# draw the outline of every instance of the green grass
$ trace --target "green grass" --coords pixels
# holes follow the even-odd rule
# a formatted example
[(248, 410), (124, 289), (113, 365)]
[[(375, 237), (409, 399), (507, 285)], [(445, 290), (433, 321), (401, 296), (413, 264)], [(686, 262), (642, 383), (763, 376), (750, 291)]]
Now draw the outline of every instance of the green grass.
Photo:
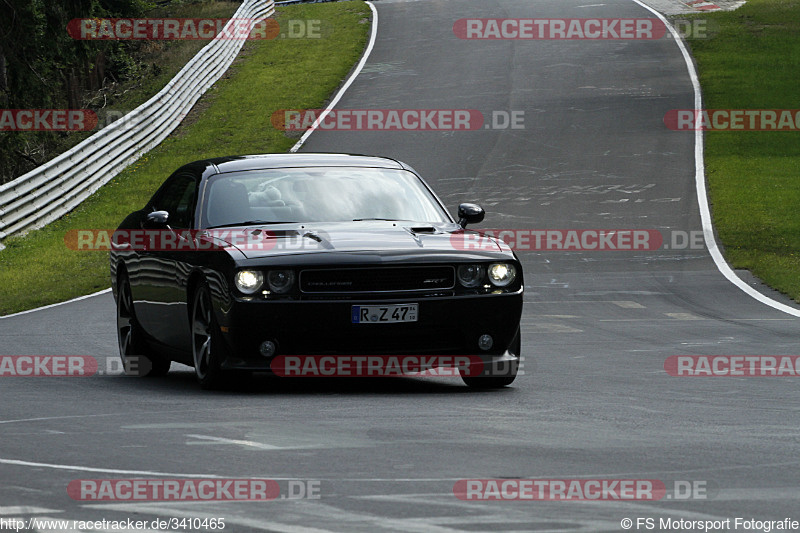
[[(101, 124), (105, 121), (105, 113), (107, 109), (122, 113), (131, 111), (161, 90), (195, 54), (210, 42), (205, 40), (178, 40), (172, 41), (160, 40), (158, 41), (144, 41), (136, 53), (132, 75), (137, 79), (126, 82), (114, 88), (105, 106), (97, 111)], [(212, 1), (202, 3), (184, 4), (153, 9), (147, 13), (148, 18), (230, 18), (241, 4), (233, 1)], [(98, 96), (96, 103), (102, 103), (103, 99)]]
[(125, 215), (142, 207), (165, 178), (184, 163), (209, 157), (258, 153), (285, 152), (297, 141), (273, 127), (270, 120), (273, 112), (282, 109), (321, 108), (361, 56), (368, 37), (370, 10), (361, 0), (345, 2), (280, 7), (278, 19), (320, 19), (328, 30), (320, 39), (280, 39), (248, 42), (233, 68), (204, 97), (196, 107), (202, 110), (189, 116), (187, 122), (169, 138), (116, 177), (77, 209), (60, 220), (27, 236), (7, 239), (4, 243), (8, 248), (0, 252), (0, 315), (58, 302), (106, 288), (110, 284), (107, 252), (72, 251), (65, 245), (64, 234), (71, 229), (115, 229)]
[[(747, 269), (773, 287), (800, 301), (800, 131), (773, 132), (769, 131), (738, 132), (710, 131), (705, 134), (705, 161), (714, 223), (729, 262), (737, 269)], [(702, 15), (719, 27), (711, 38), (690, 40), (691, 48), (697, 62), (706, 109), (799, 109), (800, 88), (800, 0), (751, 0), (737, 11)]]

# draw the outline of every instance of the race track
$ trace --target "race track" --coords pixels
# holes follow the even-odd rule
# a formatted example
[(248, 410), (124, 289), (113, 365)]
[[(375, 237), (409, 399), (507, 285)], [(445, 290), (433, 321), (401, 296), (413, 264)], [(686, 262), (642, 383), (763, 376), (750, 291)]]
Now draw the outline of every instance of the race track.
[[(202, 392), (189, 368), (175, 364), (168, 377), (148, 380), (109, 376), (82, 378), (9, 378), (2, 380), (0, 427), (0, 517), (46, 517), (82, 520), (170, 517), (224, 517), (229, 531), (471, 531), (621, 531), (621, 519), (642, 517), (717, 520), (739, 517), (778, 520), (798, 512), (797, 378), (689, 378), (668, 376), (663, 363), (672, 355), (796, 355), (798, 319), (755, 300), (724, 278), (706, 249), (658, 249), (645, 251), (519, 250), (525, 270), (526, 289), (523, 322), (523, 373), (508, 390), (473, 392), (455, 378), (281, 382), (257, 380), (243, 391)], [(668, 130), (662, 120), (667, 110), (693, 108), (694, 95), (687, 66), (674, 40), (462, 40), (453, 35), (453, 22), (464, 17), (645, 18), (653, 14), (629, 0), (377, 0), (378, 38), (366, 65), (338, 103), (336, 109), (475, 109), (490, 117), (494, 111), (524, 111), (524, 129), (461, 131), (316, 131), (300, 150), (385, 155), (407, 162), (427, 179), (453, 214), (460, 202), (475, 201), (488, 211), (481, 228), (540, 229), (646, 229), (668, 234), (702, 230), (695, 180), (694, 134)], [(178, 478), (184, 476), (275, 479), (285, 488), (293, 480), (319, 481), (319, 499), (284, 499), (266, 503), (82, 502), (69, 498), (66, 486), (75, 479)], [(88, 355), (104, 361), (117, 358), (113, 299), (107, 293), (72, 303), (0, 320), (0, 353), (7, 355)], [(457, 480), (490, 478), (557, 479), (654, 479), (671, 488), (676, 480), (707, 486), (706, 497), (649, 501), (462, 501), (453, 495)], [(746, 281), (782, 303), (792, 305), (740, 273)]]

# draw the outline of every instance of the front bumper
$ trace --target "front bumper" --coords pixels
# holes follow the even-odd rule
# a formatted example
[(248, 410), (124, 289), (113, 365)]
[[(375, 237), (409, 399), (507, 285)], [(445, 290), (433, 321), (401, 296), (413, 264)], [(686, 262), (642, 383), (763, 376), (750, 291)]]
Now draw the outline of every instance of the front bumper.
[[(519, 328), (522, 306), (522, 290), (514, 293), (481, 295), (435, 297), (404, 296), (396, 299), (299, 300), (235, 300), (227, 312), (220, 312), (218, 317), (227, 351), (221, 367), (230, 370), (269, 371), (272, 358), (281, 355), (451, 355), (480, 356), (488, 373), (493, 368), (505, 368), (518, 362)], [(409, 323), (354, 324), (350, 321), (352, 305), (381, 305), (389, 303), (417, 303), (419, 307), (418, 321)], [(261, 355), (259, 348), (264, 341), (271, 341), (278, 347), (273, 357), (267, 358)], [(490, 335), (494, 342), (489, 350), (479, 349), (478, 340), (483, 335)]]

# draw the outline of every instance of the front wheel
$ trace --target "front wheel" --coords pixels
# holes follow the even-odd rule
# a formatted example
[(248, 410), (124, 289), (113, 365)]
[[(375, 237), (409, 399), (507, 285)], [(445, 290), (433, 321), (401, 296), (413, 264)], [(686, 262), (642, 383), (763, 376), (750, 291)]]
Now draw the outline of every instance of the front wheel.
[(192, 308), (192, 349), (195, 372), (198, 382), (203, 389), (213, 389), (221, 387), (225, 381), (225, 373), (221, 368), (222, 347), (219, 327), (214, 316), (209, 289), (206, 284), (202, 284), (195, 293)]
[(171, 362), (159, 355), (150, 353), (146, 356), (145, 352), (152, 352), (148, 348), (143, 331), (136, 318), (134, 309), (130, 281), (124, 273), (120, 278), (118, 286), (117, 312), (116, 314), (119, 351), (125, 374), (130, 376), (149, 377), (154, 377), (166, 375), (170, 368)]

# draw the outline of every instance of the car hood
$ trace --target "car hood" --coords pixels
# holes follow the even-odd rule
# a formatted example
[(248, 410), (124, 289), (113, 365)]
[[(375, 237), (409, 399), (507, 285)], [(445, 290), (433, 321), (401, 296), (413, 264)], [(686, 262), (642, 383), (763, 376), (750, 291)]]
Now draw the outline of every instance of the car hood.
[(402, 253), (462, 253), (466, 251), (489, 253), (510, 253), (508, 246), (492, 238), (480, 236), (479, 232), (461, 229), (457, 224), (452, 223), (437, 225), (422, 223), (375, 221), (315, 224), (311, 223), (221, 228), (210, 230), (215, 238), (226, 243), (227, 247), (237, 250), (247, 259), (285, 255), (354, 252), (365, 252), (393, 254)]

